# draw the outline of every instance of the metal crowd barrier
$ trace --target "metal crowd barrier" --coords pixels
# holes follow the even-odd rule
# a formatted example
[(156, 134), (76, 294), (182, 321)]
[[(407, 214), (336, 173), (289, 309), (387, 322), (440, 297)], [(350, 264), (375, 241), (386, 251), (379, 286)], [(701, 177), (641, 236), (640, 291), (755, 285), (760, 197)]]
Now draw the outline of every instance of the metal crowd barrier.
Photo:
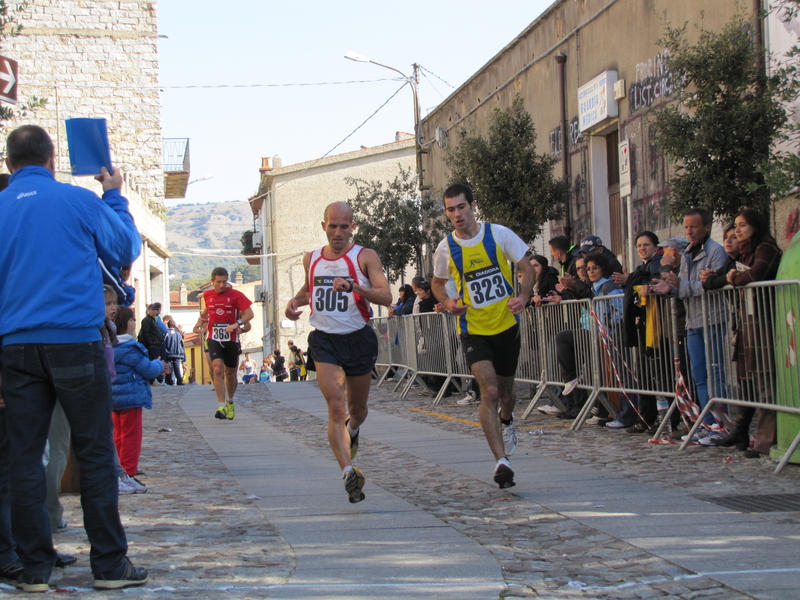
[(538, 364), (541, 368), (540, 375), (535, 383), (539, 384), (538, 390), (521, 417), (524, 421), (546, 392), (561, 410), (567, 410), (558, 395), (549, 393), (552, 387), (565, 387), (560, 370), (557, 347), (560, 342), (569, 344), (569, 340), (563, 336), (570, 336), (577, 365), (578, 384), (576, 388), (590, 391), (593, 396), (596, 385), (596, 366), (592, 350), (592, 332), (590, 320), (591, 305), (589, 300), (570, 300), (557, 303), (546, 303), (537, 308), (528, 309), (520, 324), (523, 330), (531, 328), (530, 337), (535, 340)]
[[(520, 318), (522, 345), (516, 379), (539, 387), (521, 418), (525, 420), (546, 393), (564, 410), (563, 402), (553, 391), (564, 387), (558, 352), (559, 345), (572, 345), (578, 378), (576, 389), (590, 394), (571, 428), (580, 429), (599, 400), (611, 414), (616, 414), (608, 394), (652, 396), (676, 399), (677, 369), (680, 365), (688, 395), (696, 403), (697, 395), (691, 384), (688, 362), (681, 354), (685, 336), (678, 319), (678, 300), (652, 295), (646, 297), (645, 326), (639, 330), (633, 347), (623, 334), (622, 295), (546, 304), (526, 310)], [(710, 411), (726, 428), (730, 427), (724, 404), (800, 414), (800, 371), (797, 358), (795, 326), (800, 310), (800, 280), (764, 282), (703, 293), (702, 300), (709, 401), (702, 410), (693, 408), (688, 417), (683, 397), (684, 420), (693, 421), (682, 451)], [(397, 391), (403, 383), (402, 397), (406, 395), (418, 376), (443, 377), (433, 403), (438, 405), (451, 380), (472, 378), (461, 349), (454, 316), (431, 313), (413, 316), (371, 319), (379, 340), (378, 366), (385, 367), (379, 386), (392, 369), (403, 370), (393, 390)], [(779, 474), (800, 444), (799, 432), (774, 471)], [(673, 402), (653, 438), (658, 439), (680, 402)], [(746, 361), (736, 354), (739, 346), (750, 351)]]
[[(732, 405), (772, 411), (800, 414), (800, 398), (798, 394), (800, 375), (797, 364), (795, 322), (800, 312), (800, 280), (753, 283), (739, 288), (727, 287), (703, 295), (703, 325), (706, 332), (714, 332), (706, 338), (706, 355), (708, 370), (709, 401), (692, 427), (686, 441), (680, 446), (683, 450), (706, 416), (717, 405)], [(800, 444), (799, 431), (773, 472), (779, 474)]]

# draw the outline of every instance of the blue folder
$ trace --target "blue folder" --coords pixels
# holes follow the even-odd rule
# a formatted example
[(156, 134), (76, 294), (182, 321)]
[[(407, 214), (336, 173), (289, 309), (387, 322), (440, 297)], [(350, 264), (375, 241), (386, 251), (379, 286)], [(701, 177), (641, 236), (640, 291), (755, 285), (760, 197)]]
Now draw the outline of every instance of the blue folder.
[(109, 173), (113, 173), (107, 131), (106, 118), (72, 118), (65, 121), (72, 176), (93, 176), (102, 174), (100, 168), (104, 166), (108, 169)]

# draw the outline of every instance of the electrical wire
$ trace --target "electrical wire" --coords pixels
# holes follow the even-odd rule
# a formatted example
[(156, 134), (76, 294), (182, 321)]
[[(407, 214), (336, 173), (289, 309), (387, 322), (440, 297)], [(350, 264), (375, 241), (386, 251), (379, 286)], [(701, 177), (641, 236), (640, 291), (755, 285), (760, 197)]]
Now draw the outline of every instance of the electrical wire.
[(215, 89), (238, 88), (257, 88), (280, 87), (293, 87), (339, 85), (367, 83), (390, 81), (403, 81), (403, 78), (383, 78), (381, 79), (342, 81), (324, 82), (292, 83), (262, 84), (230, 84), (208, 85), (156, 86), (162, 89)]
[(350, 133), (321, 157), (315, 160), (305, 168), (295, 173), (288, 179), (282, 182), (271, 191), (275, 191), (298, 177), (305, 172), (317, 165), (318, 163), (329, 155), (351, 137), (379, 112), (383, 108), (407, 85), (409, 85), (408, 81), (405, 81), (403, 85), (401, 86), (380, 106), (368, 117)]

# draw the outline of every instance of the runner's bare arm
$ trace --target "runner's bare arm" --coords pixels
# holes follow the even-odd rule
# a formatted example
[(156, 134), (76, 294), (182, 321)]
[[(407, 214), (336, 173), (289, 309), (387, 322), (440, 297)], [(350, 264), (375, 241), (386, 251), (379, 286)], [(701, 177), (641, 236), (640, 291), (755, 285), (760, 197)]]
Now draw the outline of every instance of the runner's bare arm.
[(207, 330), (208, 316), (205, 304), (204, 298), (201, 294), (200, 299), (200, 308), (201, 314), (193, 328), (193, 332), (198, 333), (205, 333)]
[(527, 257), (523, 257), (517, 264), (518, 269), (522, 273), (521, 288), (520, 295), (514, 298), (509, 299), (508, 304), (508, 308), (514, 314), (519, 314), (523, 312), (528, 300), (531, 296), (532, 292), (534, 277), (534, 269)]
[(285, 315), (287, 319), (295, 321), (299, 319), (302, 313), (302, 311), (298, 309), (309, 304), (308, 274), (310, 263), (310, 252), (303, 257), (303, 262), (305, 273), (304, 284), (294, 297), (288, 302), (285, 311)]
[(448, 311), (457, 316), (464, 314), (467, 310), (467, 306), (463, 304), (459, 304), (461, 298), (449, 298), (445, 285), (448, 280), (434, 276), (431, 284), (431, 288), (434, 295), (441, 303), (445, 310)]
[(352, 284), (352, 290), (372, 303), (388, 307), (391, 303), (391, 291), (379, 257), (375, 251), (364, 247), (359, 256), (359, 266), (371, 284), (370, 288), (355, 284), (343, 278), (335, 278), (333, 285), (335, 291), (349, 292)]

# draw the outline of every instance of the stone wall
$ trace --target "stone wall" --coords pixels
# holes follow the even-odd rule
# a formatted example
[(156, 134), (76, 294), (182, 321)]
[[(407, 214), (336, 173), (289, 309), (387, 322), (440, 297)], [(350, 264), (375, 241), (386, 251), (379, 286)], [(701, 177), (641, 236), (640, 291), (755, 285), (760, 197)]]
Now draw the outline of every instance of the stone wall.
[(47, 98), (47, 106), (10, 125), (32, 122), (44, 127), (50, 132), (57, 147), (58, 171), (70, 171), (64, 120), (75, 117), (101, 117), (107, 119), (113, 163), (121, 167), (129, 182), (140, 190), (145, 205), (151, 200), (163, 204), (163, 167), (160, 111), (158, 41), (156, 2), (151, 0), (31, 0), (30, 4), (17, 18), (24, 28), (21, 36), (4, 40), (2, 54), (19, 61), (19, 100), (22, 104), (32, 95)]
[[(263, 277), (267, 291), (276, 290), (264, 305), (265, 347), (272, 343), (286, 355), (288, 339), (293, 339), (302, 350), (307, 349), (306, 338), (311, 329), (308, 319), (308, 306), (298, 322), (286, 322), (283, 314), (286, 304), (304, 284), (304, 269), (302, 261), (304, 254), (324, 246), (327, 242), (322, 226), (324, 208), (332, 202), (347, 201), (356, 195), (355, 188), (345, 182), (346, 177), (389, 183), (398, 175), (400, 167), (413, 170), (415, 166), (415, 145), (412, 139), (322, 159), (319, 163), (295, 165), (266, 172), (259, 193), (272, 189), (272, 194), (266, 201), (264, 215), (275, 214), (271, 224), (262, 219), (263, 231), (272, 230), (272, 246), (263, 250), (277, 254), (273, 259), (262, 261)], [(378, 314), (377, 305), (372, 308)]]

